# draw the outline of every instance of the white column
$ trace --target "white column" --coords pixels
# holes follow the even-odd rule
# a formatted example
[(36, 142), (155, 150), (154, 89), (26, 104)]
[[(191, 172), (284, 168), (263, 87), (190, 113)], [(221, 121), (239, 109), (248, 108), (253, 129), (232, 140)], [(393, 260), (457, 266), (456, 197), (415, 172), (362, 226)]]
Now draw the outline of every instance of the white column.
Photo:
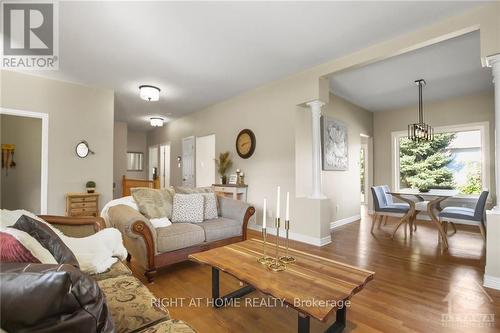
[(321, 117), (321, 109), (324, 103), (318, 100), (307, 103), (307, 105), (310, 107), (312, 116), (312, 189), (311, 198), (319, 199), (325, 198), (324, 197), (321, 191), (321, 129), (320, 123)]
[(494, 84), (495, 114), (495, 154), (494, 158), (495, 164), (495, 180), (496, 200), (496, 204), (495, 209), (500, 215), (500, 148), (500, 55), (496, 55), (488, 58), (488, 63), (492, 68), (493, 80)]
[(483, 286), (500, 290), (500, 262), (498, 259), (500, 256), (500, 246), (497, 244), (500, 237), (500, 54), (488, 58), (488, 66), (492, 67), (494, 87), (495, 109), (495, 156), (493, 157), (495, 162), (495, 179), (496, 201), (496, 205), (494, 209), (487, 212), (486, 216), (487, 222), (486, 258), (486, 265)]

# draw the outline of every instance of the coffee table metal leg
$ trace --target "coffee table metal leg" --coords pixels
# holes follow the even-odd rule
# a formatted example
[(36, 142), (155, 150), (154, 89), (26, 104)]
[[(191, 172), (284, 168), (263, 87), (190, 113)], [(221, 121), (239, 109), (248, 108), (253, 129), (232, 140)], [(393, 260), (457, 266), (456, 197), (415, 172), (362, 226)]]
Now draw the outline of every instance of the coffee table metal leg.
[(255, 290), (253, 286), (248, 285), (234, 291), (224, 296), (220, 296), (219, 283), (219, 272), (218, 268), (212, 267), (212, 295), (213, 305), (215, 308), (219, 308), (228, 304), (230, 304), (230, 300), (235, 298), (239, 298)]

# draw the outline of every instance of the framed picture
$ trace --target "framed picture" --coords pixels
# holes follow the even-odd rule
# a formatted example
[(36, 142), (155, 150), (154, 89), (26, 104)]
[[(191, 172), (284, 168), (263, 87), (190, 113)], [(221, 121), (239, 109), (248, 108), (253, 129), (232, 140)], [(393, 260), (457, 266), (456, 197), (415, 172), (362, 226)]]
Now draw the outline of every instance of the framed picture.
[(323, 170), (328, 171), (344, 171), (348, 170), (348, 127), (342, 122), (330, 117), (324, 116), (322, 118), (322, 160)]
[(229, 176), (228, 184), (236, 185), (237, 183), (237, 175), (235, 174), (233, 174)]

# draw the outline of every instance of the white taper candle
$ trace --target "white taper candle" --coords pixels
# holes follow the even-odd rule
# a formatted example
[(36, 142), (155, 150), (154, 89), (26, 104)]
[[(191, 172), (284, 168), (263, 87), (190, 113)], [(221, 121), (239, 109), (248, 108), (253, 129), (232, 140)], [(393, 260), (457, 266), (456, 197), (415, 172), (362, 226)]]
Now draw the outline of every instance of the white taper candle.
[(277, 199), (276, 214), (276, 218), (280, 218), (280, 186), (278, 186), (277, 189)]
[(285, 220), (288, 221), (289, 221), (289, 192), (287, 192), (286, 195), (286, 207)]
[(268, 199), (264, 198), (263, 209), (263, 216), (262, 227), (265, 228), (266, 228), (267, 212), (267, 200)]

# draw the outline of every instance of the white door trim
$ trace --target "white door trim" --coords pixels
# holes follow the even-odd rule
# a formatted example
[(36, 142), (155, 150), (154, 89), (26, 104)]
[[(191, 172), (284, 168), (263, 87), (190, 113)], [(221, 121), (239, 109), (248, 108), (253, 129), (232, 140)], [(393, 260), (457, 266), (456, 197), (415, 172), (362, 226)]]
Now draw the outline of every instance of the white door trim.
[(0, 114), (34, 118), (42, 119), (42, 136), (41, 159), (41, 207), (40, 205), (41, 214), (47, 214), (48, 200), (48, 151), (49, 115), (46, 113), (42, 113), (23, 110), (4, 108), (0, 108)]

